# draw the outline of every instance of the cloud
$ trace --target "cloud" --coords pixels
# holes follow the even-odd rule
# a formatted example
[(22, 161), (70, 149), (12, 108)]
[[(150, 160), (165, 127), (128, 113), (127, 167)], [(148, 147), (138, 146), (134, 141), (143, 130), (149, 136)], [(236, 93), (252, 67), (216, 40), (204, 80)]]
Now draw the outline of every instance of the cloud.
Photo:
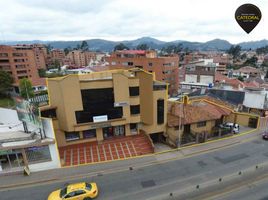
[(132, 39), (144, 36), (149, 36), (168, 41), (177, 40), (204, 41), (210, 40), (216, 38), (226, 39), (233, 43), (244, 41), (262, 39), (267, 37), (268, 33), (268, 29), (263, 26), (268, 21), (267, 16), (267, 9), (268, 3), (260, 0), (254, 2), (262, 11), (263, 15), (262, 19), (258, 26), (249, 34), (245, 34), (243, 30), (239, 27), (234, 18), (234, 12), (238, 7), (246, 2), (243, 0), (225, 1), (205, 0), (201, 1), (197, 0), (180, 1), (174, 0), (157, 1), (153, 0), (53, 0), (10, 0), (5, 2), (4, 7), (0, 13), (0, 40), (32, 40), (36, 39), (47, 40), (71, 40), (97, 38), (120, 40)]

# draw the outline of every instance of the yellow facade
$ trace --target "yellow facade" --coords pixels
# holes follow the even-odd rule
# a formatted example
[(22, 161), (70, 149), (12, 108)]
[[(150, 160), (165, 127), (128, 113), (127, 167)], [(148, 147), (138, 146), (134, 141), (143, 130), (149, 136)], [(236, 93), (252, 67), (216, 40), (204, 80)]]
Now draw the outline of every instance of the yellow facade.
[[(130, 70), (114, 70), (102, 72), (83, 75), (70, 75), (63, 77), (48, 79), (48, 89), (50, 101), (50, 108), (56, 108), (56, 116), (53, 120), (53, 123), (59, 147), (74, 144), (93, 141), (102, 141), (105, 137), (104, 131), (110, 131), (108, 127), (112, 127), (125, 136), (136, 134), (141, 130), (148, 134), (160, 132), (164, 134), (166, 132), (167, 114), (167, 88), (166, 84), (162, 83), (162, 87), (154, 87), (155, 82), (152, 74), (136, 69)], [(122, 115), (123, 116), (111, 119), (110, 118), (103, 121), (88, 121), (84, 123), (77, 121), (77, 112), (82, 112), (83, 114), (85, 103), (83, 100), (82, 91), (90, 90), (94, 92), (94, 89), (112, 89), (113, 99), (113, 106), (115, 109), (119, 107), (122, 108)], [(164, 110), (163, 123), (159, 124), (157, 122), (157, 100), (164, 100)], [(95, 136), (90, 138), (84, 138), (84, 131), (95, 130)], [(79, 139), (66, 141), (66, 133), (76, 134)], [(133, 86), (139, 89), (139, 95), (130, 95), (130, 90)], [(137, 125), (137, 129), (131, 129), (131, 124)], [(135, 109), (137, 113), (133, 113), (130, 108)], [(109, 116), (109, 114), (104, 113), (100, 116)]]

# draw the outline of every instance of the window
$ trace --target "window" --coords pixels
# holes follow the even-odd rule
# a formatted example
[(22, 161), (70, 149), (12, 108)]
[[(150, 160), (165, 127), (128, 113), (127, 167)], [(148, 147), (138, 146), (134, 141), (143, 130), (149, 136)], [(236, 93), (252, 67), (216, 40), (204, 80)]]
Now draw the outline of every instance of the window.
[(150, 67), (153, 66), (153, 63), (149, 62), (148, 64)]
[(162, 99), (158, 99), (157, 102), (157, 124), (163, 124), (164, 122), (164, 100)]
[(92, 130), (87, 130), (83, 131), (83, 138), (86, 139), (91, 138), (95, 138), (96, 136), (96, 129), (90, 129)]
[(206, 125), (206, 121), (202, 121), (204, 122), (199, 122), (197, 123), (197, 127), (205, 127)]
[(132, 115), (135, 114), (140, 114), (140, 105), (131, 105), (130, 108), (130, 112)]
[(51, 157), (49, 147), (47, 146), (41, 146), (39, 147), (31, 147), (27, 148), (25, 152), (26, 152), (26, 155), (29, 163), (34, 163), (38, 162), (51, 161)]
[(128, 66), (133, 66), (133, 62), (128, 62)]
[(8, 53), (0, 53), (0, 57), (8, 57)]
[(82, 123), (93, 122), (93, 118), (94, 116), (107, 115), (109, 120), (113, 119), (122, 118), (123, 114), (123, 110), (122, 107), (114, 107), (114, 95), (113, 88), (106, 88), (104, 89), (91, 89), (81, 90), (82, 101), (83, 105), (83, 110), (81, 111), (77, 111), (75, 112), (76, 118), (77, 123)]
[(129, 87), (129, 92), (130, 96), (139, 96), (139, 87)]
[(68, 141), (79, 140), (80, 138), (79, 132), (65, 132), (65, 137), (67, 142)]
[(130, 131), (133, 132), (137, 132), (137, 123), (130, 123)]
[(116, 65), (116, 62), (112, 61), (114, 62), (111, 62), (111, 65)]
[(83, 190), (79, 190), (75, 191), (75, 196), (81, 195), (87, 193)]

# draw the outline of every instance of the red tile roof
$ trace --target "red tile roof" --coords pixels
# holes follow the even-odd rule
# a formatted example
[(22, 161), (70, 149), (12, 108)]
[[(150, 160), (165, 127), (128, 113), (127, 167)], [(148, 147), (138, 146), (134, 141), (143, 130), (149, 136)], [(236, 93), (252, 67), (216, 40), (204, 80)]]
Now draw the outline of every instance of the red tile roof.
[(144, 50), (124, 50), (120, 52), (123, 52), (121, 53), (130, 54), (142, 54), (142, 55), (146, 53), (146, 51)]
[(182, 119), (182, 124), (190, 124), (205, 121), (207, 121), (219, 119), (223, 116), (231, 114), (231, 110), (205, 102), (201, 101), (197, 102), (193, 102), (192, 104), (188, 104), (184, 105), (172, 102), (169, 102), (168, 119), (168, 125), (171, 126), (178, 126), (179, 124), (179, 117), (183, 118)]

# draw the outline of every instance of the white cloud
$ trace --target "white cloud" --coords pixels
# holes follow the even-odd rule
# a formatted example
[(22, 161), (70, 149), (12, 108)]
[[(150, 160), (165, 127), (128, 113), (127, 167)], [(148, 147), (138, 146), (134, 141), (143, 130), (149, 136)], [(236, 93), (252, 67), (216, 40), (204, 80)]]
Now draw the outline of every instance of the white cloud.
[(235, 21), (234, 16), (235, 10), (241, 5), (249, 2), (242, 0), (227, 0), (223, 1), (209, 0), (189, 0), (185, 1), (171, 0), (160, 1), (150, 0), (52, 0), (6, 0), (2, 7), (0, 14), (0, 40), (33, 40), (37, 39), (46, 40), (70, 40), (98, 38), (117, 40), (122, 40), (133, 39), (144, 36), (150, 36), (167, 41), (178, 40), (201, 41), (206, 41), (217, 38), (226, 39), (233, 43), (252, 40), (258, 40), (267, 38), (268, 30), (265, 26), (265, 22), (267, 23), (268, 2), (261, 0), (254, 1), (254, 4), (258, 6), (262, 12), (262, 18), (260, 23), (250, 34), (246, 34)]

